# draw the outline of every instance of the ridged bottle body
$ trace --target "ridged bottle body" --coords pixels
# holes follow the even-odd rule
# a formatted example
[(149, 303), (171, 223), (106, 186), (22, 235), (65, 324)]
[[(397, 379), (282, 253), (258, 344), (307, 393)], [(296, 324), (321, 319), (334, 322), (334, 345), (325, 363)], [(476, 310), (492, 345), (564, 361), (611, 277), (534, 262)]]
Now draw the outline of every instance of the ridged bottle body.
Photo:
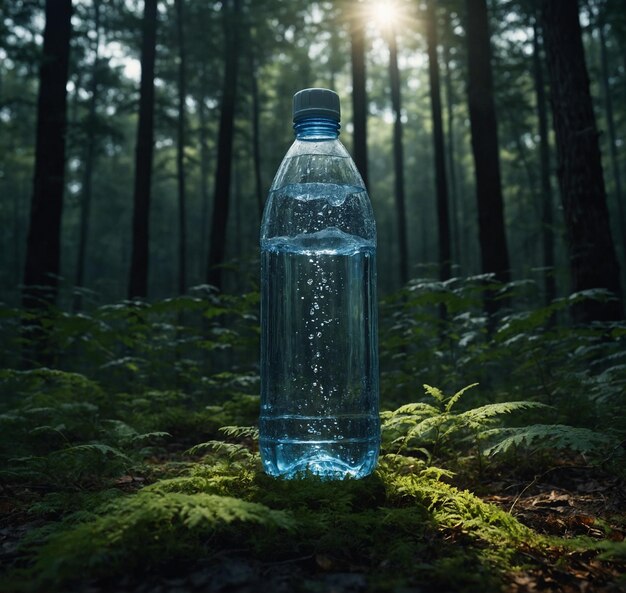
[(261, 235), (261, 384), (260, 449), (265, 471), (271, 475), (290, 478), (300, 473), (309, 472), (331, 479), (366, 476), (376, 464), (380, 442), (376, 281), (376, 231), (370, 201), (353, 161), (335, 135), (308, 129), (309, 135), (300, 133), (282, 163), (272, 185), (264, 213)]

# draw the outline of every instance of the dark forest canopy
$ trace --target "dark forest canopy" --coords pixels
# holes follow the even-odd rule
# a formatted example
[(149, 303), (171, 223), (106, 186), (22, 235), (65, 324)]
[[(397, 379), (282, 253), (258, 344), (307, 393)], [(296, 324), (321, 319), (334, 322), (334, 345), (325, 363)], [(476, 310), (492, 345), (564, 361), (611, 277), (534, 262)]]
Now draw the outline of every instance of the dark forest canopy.
[[(379, 229), (379, 281), (383, 295), (399, 288), (407, 278), (494, 273), (500, 280), (534, 279), (548, 298), (597, 287), (619, 293), (624, 278), (626, 237), (622, 182), (624, 173), (626, 17), (616, 4), (600, 0), (585, 2), (450, 0), (443, 2), (305, 1), (291, 0), (200, 2), (164, 1), (141, 3), (99, 0), (73, 1), (69, 45), (62, 40), (63, 2), (4, 2), (0, 27), (0, 141), (1, 299), (18, 303), (23, 282), (25, 305), (47, 293), (27, 288), (50, 284), (62, 308), (85, 306), (75, 289), (87, 289), (95, 303), (131, 296), (157, 298), (173, 295), (208, 281), (232, 292), (255, 286), (260, 209), (276, 169), (292, 139), (290, 104), (294, 91), (311, 86), (333, 87), (342, 97), (342, 139), (354, 155), (368, 181)], [(583, 128), (588, 148), (574, 148), (579, 129), (563, 129), (563, 125)], [(581, 25), (576, 30), (558, 13), (567, 7)], [(582, 42), (581, 54), (563, 48), (563, 39)], [(616, 304), (611, 313), (590, 313), (590, 317), (621, 317), (622, 308)], [(582, 120), (575, 115), (585, 96), (589, 102)], [(56, 21), (47, 34), (45, 6)], [(573, 163), (594, 163), (588, 170)]]

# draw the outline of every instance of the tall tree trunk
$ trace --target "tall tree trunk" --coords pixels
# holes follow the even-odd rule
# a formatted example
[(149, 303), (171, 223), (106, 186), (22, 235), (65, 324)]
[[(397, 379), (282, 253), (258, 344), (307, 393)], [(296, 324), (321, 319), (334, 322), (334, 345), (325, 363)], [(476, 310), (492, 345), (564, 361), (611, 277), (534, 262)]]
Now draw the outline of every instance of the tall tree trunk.
[(452, 82), (452, 70), (450, 66), (450, 40), (452, 33), (450, 29), (449, 15), (447, 12), (445, 21), (447, 30), (446, 41), (443, 46), (445, 70), (444, 82), (446, 101), (447, 129), (447, 138), (446, 138), (448, 166), (447, 168), (449, 183), (452, 226), (452, 236), (453, 258), (457, 265), (460, 265), (461, 243), (461, 237), (459, 231), (459, 221), (462, 211), (459, 204), (459, 199), (456, 174), (456, 163), (454, 141), (454, 103), (455, 99)]
[(253, 162), (255, 183), (255, 189), (260, 218), (262, 217), (264, 205), (264, 190), (262, 182), (261, 163), (260, 136), (260, 106), (258, 85), (257, 78), (257, 69), (256, 58), (254, 52), (254, 43), (248, 44), (248, 52), (251, 80), (252, 133)]
[(178, 272), (178, 294), (184, 294), (187, 287), (187, 256), (186, 203), (185, 170), (184, 159), (185, 155), (186, 115), (185, 105), (186, 97), (186, 51), (184, 39), (184, 0), (175, 0), (177, 27), (177, 34), (179, 50), (178, 81), (178, 96), (177, 162), (177, 177), (179, 212), (179, 242), (178, 257), (179, 261)]
[(451, 272), (450, 228), (449, 221), (448, 195), (446, 171), (441, 99), (440, 92), (440, 76), (438, 60), (438, 49), (437, 18), (434, 0), (428, 0), (427, 4), (426, 27), (427, 49), (429, 64), (429, 78), (433, 132), (433, 142), (435, 166), (435, 178), (437, 203), (439, 262), (439, 274), (440, 280), (446, 280), (450, 278)]
[(367, 105), (365, 51), (365, 27), (361, 12), (362, 4), (357, 0), (352, 1), (352, 12), (349, 16), (351, 45), (352, 91), (353, 121), (353, 155), (355, 163), (363, 179), (366, 189), (368, 186), (367, 141)]
[(240, 0), (226, 0), (223, 5), (225, 32), (225, 62), (218, 141), (218, 148), (212, 223), (208, 264), (207, 269), (207, 282), (221, 289), (222, 285), (222, 271), (221, 267), (224, 261), (229, 204), (229, 196), (230, 190), (235, 107), (239, 54), (240, 49), (238, 20), (240, 11)]
[[(101, 5), (100, 0), (93, 0), (94, 14), (94, 26), (95, 36), (92, 51), (94, 58), (90, 84), (90, 94), (87, 121), (87, 136), (85, 152), (82, 185), (82, 193), (81, 214), (75, 287), (84, 288), (85, 281), (86, 251), (89, 234), (89, 227), (91, 211), (92, 193), (92, 181), (95, 162), (95, 146), (96, 112), (98, 91), (100, 60), (99, 55), (100, 33), (100, 15)], [(78, 290), (75, 294), (73, 307), (76, 312), (82, 308), (82, 293)]]
[(546, 305), (550, 304), (556, 296), (556, 288), (554, 250), (554, 230), (552, 189), (550, 178), (550, 158), (547, 117), (545, 86), (541, 56), (541, 46), (539, 38), (539, 27), (535, 20), (533, 26), (533, 69), (539, 130), (539, 144), (542, 216), (542, 235), (543, 257), (545, 300)]
[(626, 219), (624, 209), (621, 179), (617, 149), (617, 145), (615, 123), (611, 91), (609, 80), (609, 68), (607, 47), (604, 16), (601, 12), (598, 25), (600, 48), (602, 79), (608, 134), (610, 154), (614, 184), (614, 197), (617, 207), (620, 233), (624, 257), (626, 258)]
[[(501, 182), (497, 128), (493, 89), (490, 41), (486, 0), (466, 0), (467, 21), (466, 26), (468, 57), (468, 95), (472, 148), (475, 166), (478, 219), (482, 273), (493, 273), (498, 281), (505, 282), (510, 281), (510, 268), (504, 219), (504, 209)], [(498, 302), (488, 297), (486, 301), (487, 312), (494, 312), (498, 306)]]
[(401, 109), (401, 102), (400, 79), (397, 56), (397, 42), (395, 30), (391, 26), (388, 32), (389, 56), (389, 70), (391, 93), (392, 108), (394, 115), (393, 142), (395, 181), (395, 197), (397, 220), (399, 255), (399, 273), (400, 281), (403, 286), (407, 283), (409, 275), (408, 268), (408, 249), (406, 227), (406, 214), (404, 184), (404, 166)]
[(23, 307), (30, 309), (43, 309), (55, 303), (58, 290), (58, 276), (60, 268), (61, 222), (63, 204), (66, 134), (67, 83), (70, 46), (72, 5), (71, 0), (47, 0), (45, 7), (45, 28), (40, 70), (40, 79), (37, 108), (37, 121), (33, 188), (22, 297)]
[[(234, 167), (233, 190), (233, 200), (235, 224), (235, 235), (236, 239), (235, 244), (235, 257), (239, 265), (241, 265), (242, 251), (242, 246), (241, 237), (243, 236), (242, 229), (242, 202), (241, 179), (241, 175), (239, 159), (235, 158)], [(238, 289), (242, 287), (237, 286)]]
[(22, 230), (20, 206), (20, 195), (18, 191), (13, 191), (13, 241), (14, 263), (14, 286), (19, 285), (22, 273), (21, 260), (21, 234)]
[[(209, 172), (209, 152), (207, 138), (207, 120), (205, 100), (204, 81), (203, 83), (203, 90), (200, 97), (198, 110), (199, 126), (200, 160), (200, 183), (201, 205), (200, 228), (201, 233), (200, 238), (200, 247), (201, 261), (203, 264), (208, 258), (208, 251), (209, 219), (208, 221), (210, 199), (208, 186)], [(203, 67), (203, 82), (205, 78), (204, 67)]]
[(144, 0), (144, 11), (141, 56), (141, 71), (139, 113), (135, 158), (134, 204), (131, 264), (129, 282), (129, 298), (145, 298), (147, 294), (149, 258), (149, 213), (150, 209), (154, 124), (154, 71), (156, 48), (157, 0)]
[[(552, 110), (558, 157), (558, 174), (569, 246), (571, 275), (575, 292), (600, 288), (606, 289), (621, 297), (619, 267), (611, 234), (595, 117), (593, 111), (580, 28), (577, 0), (542, 0), (542, 20), (551, 90)], [(582, 321), (622, 319), (623, 315), (621, 299), (604, 302), (585, 300), (574, 309), (575, 318)]]
[(329, 57), (327, 65), (327, 68), (329, 72), (329, 88), (334, 90), (336, 86), (336, 76), (338, 71), (343, 63), (339, 47), (339, 38), (337, 26), (330, 26), (330, 36), (328, 44), (329, 53)]

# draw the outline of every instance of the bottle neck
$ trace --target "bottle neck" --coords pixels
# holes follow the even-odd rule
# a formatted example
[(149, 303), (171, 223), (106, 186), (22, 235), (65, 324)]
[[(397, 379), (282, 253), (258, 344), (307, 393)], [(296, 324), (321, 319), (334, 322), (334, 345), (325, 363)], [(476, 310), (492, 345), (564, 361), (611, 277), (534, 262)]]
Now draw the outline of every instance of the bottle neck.
[(322, 117), (306, 117), (294, 123), (294, 128), (297, 140), (303, 140), (316, 141), (327, 140), (334, 140), (339, 137), (340, 123), (334, 119)]

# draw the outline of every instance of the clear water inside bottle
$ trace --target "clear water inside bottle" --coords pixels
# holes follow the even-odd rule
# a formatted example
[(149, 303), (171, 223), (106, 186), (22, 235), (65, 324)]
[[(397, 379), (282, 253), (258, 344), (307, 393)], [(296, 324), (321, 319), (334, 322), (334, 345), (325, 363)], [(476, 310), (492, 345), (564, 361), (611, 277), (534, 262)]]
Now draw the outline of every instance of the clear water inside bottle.
[[(318, 225), (319, 230), (288, 236), (276, 236), (262, 240), (262, 388), (260, 426), (260, 448), (265, 470), (271, 475), (289, 477), (308, 472), (328, 478), (361, 477), (370, 473), (376, 463), (380, 441), (376, 324), (377, 309), (375, 287), (375, 242), (345, 231), (349, 227), (343, 219), (343, 227)], [(339, 187), (334, 193), (318, 184), (314, 191), (300, 192), (309, 207), (324, 212), (323, 206), (340, 207), (343, 212), (350, 211), (349, 200), (361, 200), (358, 192)], [(328, 213), (327, 220), (331, 225), (339, 219)], [(279, 200), (281, 196), (273, 195), (269, 198)]]

